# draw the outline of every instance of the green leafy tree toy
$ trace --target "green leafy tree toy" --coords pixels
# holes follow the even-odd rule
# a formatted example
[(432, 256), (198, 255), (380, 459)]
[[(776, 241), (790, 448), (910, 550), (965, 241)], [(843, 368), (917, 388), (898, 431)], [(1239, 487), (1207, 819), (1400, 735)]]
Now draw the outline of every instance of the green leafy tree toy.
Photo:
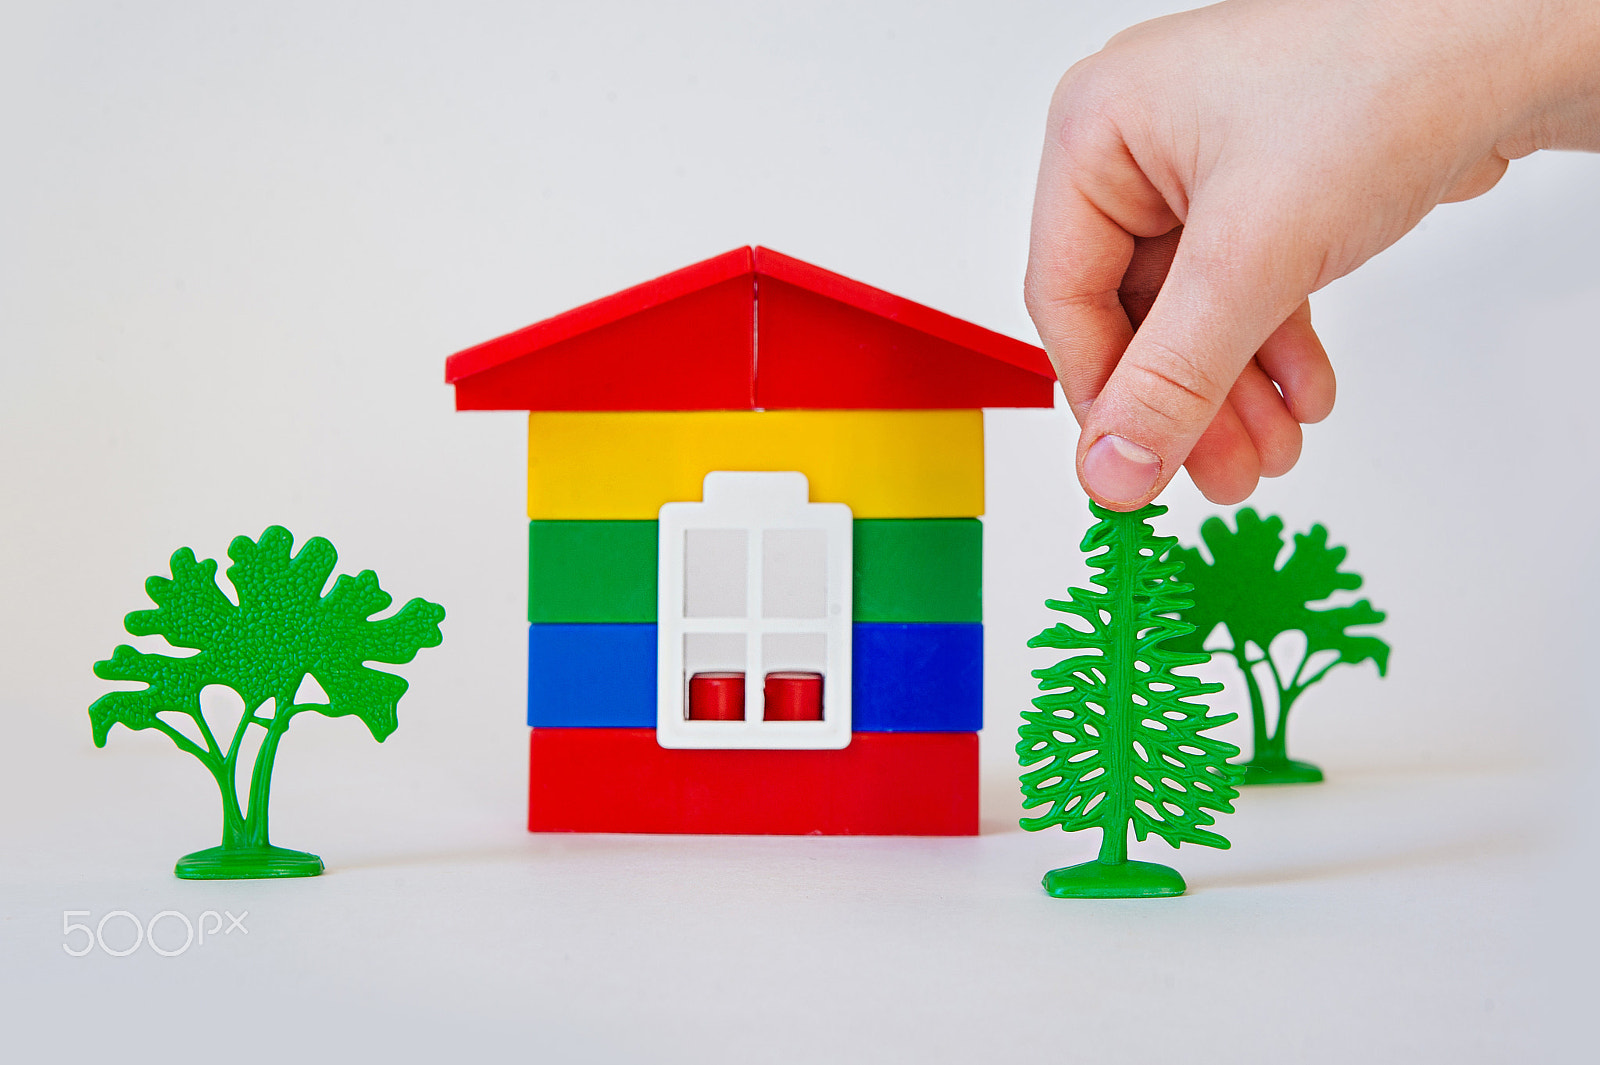
[(1025, 771), (1020, 779), (1026, 808), (1049, 807), (1042, 815), (1020, 821), (1024, 829), (1103, 830), (1099, 859), (1046, 873), (1043, 886), (1054, 897), (1157, 897), (1183, 894), (1186, 885), (1178, 871), (1159, 864), (1128, 860), (1128, 828), (1141, 840), (1156, 834), (1175, 847), (1186, 842), (1227, 849), (1229, 840), (1209, 829), (1215, 812), (1231, 812), (1238, 770), (1227, 762), (1239, 749), (1204, 733), (1237, 718), (1230, 714), (1212, 714), (1194, 699), (1222, 689), (1175, 669), (1205, 662), (1206, 654), (1172, 649), (1168, 643), (1191, 629), (1179, 616), (1187, 587), (1173, 578), (1181, 566), (1166, 555), (1177, 539), (1155, 535), (1148, 521), (1167, 509), (1153, 504), (1133, 513), (1117, 513), (1089, 503), (1097, 519), (1080, 543), (1100, 591), (1070, 588), (1068, 600), (1047, 600), (1047, 607), (1074, 616), (1077, 624), (1059, 623), (1030, 640), (1028, 645), (1083, 652), (1033, 674), (1047, 694), (1032, 699), (1036, 710), (1024, 712), (1017, 752)]
[[(1214, 650), (1232, 655), (1245, 680), (1251, 703), (1254, 753), (1245, 766), (1245, 785), (1321, 782), (1324, 773), (1316, 766), (1287, 757), (1286, 728), (1290, 712), (1302, 694), (1335, 666), (1372, 660), (1381, 676), (1385, 674), (1390, 647), (1376, 636), (1348, 633), (1349, 628), (1380, 623), (1386, 616), (1364, 599), (1350, 605), (1312, 609), (1308, 604), (1362, 585), (1361, 575), (1339, 569), (1347, 549), (1327, 546), (1328, 531), (1318, 523), (1307, 532), (1294, 534), (1294, 549), (1280, 569), (1277, 563), (1284, 550), (1282, 519), (1274, 515), (1264, 519), (1249, 507), (1236, 514), (1236, 529), (1220, 517), (1209, 518), (1200, 533), (1212, 557), (1208, 564), (1197, 548), (1175, 548), (1172, 557), (1181, 567), (1179, 579), (1192, 587), (1193, 605), (1183, 613), (1193, 630), (1173, 641), (1173, 646), (1199, 652), (1218, 625), (1224, 626), (1231, 644)], [(1297, 661), (1277, 661), (1270, 650), (1279, 635), (1294, 630), (1303, 634), (1305, 643)], [(1269, 731), (1262, 679), (1275, 689), (1276, 722)]]
[[(367, 662), (407, 664), (421, 648), (440, 645), (443, 608), (418, 597), (387, 618), (372, 619), (393, 602), (371, 570), (339, 576), (323, 596), (338, 557), (331, 542), (315, 536), (292, 556), (293, 537), (286, 529), (273, 525), (256, 542), (242, 535), (230, 543), (228, 575), (237, 603), (216, 584), (217, 563), (183, 547), (170, 557), (171, 579), (152, 575), (144, 587), (157, 609), (129, 612), (123, 624), (135, 636), (161, 635), (171, 646), (199, 652), (187, 657), (147, 654), (123, 644), (93, 670), (103, 680), (143, 682), (144, 689), (109, 692), (89, 707), (96, 745), (103, 747), (114, 724), (134, 730), (157, 729), (207, 767), (221, 791), (223, 819), (222, 845), (184, 856), (176, 865), (176, 876), (190, 880), (315, 876), (324, 869), (319, 856), (270, 845), (268, 830), (269, 785), (279, 745), (295, 716), (309, 710), (330, 717), (355, 716), (382, 742), (397, 726), (397, 703), (409, 686), (403, 678), (365, 666)], [(200, 692), (209, 685), (224, 685), (240, 695), (245, 709), (224, 748), (201, 710)], [(251, 726), (264, 730), (249, 776), (248, 793), (241, 802), (237, 781), (241, 749)], [(295, 701), (306, 676), (314, 678), (327, 697), (327, 703)], [(193, 731), (176, 728), (172, 719), (187, 717)]]

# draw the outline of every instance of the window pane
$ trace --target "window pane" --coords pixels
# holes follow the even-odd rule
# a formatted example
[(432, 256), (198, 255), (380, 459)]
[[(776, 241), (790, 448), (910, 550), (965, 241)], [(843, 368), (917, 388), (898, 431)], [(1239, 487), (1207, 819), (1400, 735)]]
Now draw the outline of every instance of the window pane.
[(685, 531), (684, 612), (685, 617), (744, 617), (747, 613), (747, 570), (748, 532), (741, 529), (690, 529)]
[(823, 720), (826, 697), (823, 671), (826, 666), (827, 638), (823, 633), (796, 634), (790, 633), (769, 633), (762, 636), (763, 686), (766, 708), (762, 717), (768, 721), (784, 721)]
[(684, 636), (684, 666), (686, 674), (710, 671), (725, 671), (744, 672), (746, 668), (747, 639), (742, 633), (691, 633)]
[(777, 618), (823, 618), (826, 612), (827, 542), (826, 532), (821, 529), (769, 529), (763, 533), (762, 616)]
[(827, 636), (822, 633), (767, 633), (762, 636), (762, 666), (765, 671), (804, 671), (823, 672), (827, 664)]

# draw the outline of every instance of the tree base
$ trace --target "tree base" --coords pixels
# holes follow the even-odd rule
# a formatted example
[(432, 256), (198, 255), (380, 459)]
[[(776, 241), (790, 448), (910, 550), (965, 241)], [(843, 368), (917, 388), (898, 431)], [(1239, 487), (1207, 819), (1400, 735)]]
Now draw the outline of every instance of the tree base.
[(1310, 763), (1285, 758), (1281, 759), (1254, 759), (1240, 765), (1244, 770), (1243, 785), (1268, 785), (1317, 783), (1324, 781), (1324, 775), (1320, 768)]
[(226, 880), (305, 877), (320, 875), (325, 869), (319, 856), (305, 852), (272, 846), (247, 849), (229, 849), (219, 846), (195, 852), (180, 858), (174, 870), (178, 878), (194, 880)]
[(1048, 894), (1057, 898), (1149, 898), (1181, 896), (1186, 890), (1185, 882), (1177, 870), (1155, 863), (1131, 861), (1114, 864), (1092, 861), (1051, 871), (1043, 877), (1043, 885)]

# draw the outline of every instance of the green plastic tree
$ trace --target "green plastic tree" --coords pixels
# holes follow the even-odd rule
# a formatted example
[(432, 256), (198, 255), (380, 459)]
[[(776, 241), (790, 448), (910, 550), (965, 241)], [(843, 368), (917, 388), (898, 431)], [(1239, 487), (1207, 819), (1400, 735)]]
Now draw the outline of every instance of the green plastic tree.
[[(216, 583), (216, 560), (197, 561), (191, 548), (181, 548), (170, 557), (171, 579), (152, 575), (144, 587), (157, 608), (128, 613), (123, 625), (134, 636), (161, 635), (169, 645), (198, 652), (187, 657), (147, 654), (122, 644), (93, 670), (103, 680), (143, 682), (147, 688), (106, 693), (89, 708), (96, 746), (104, 746), (112, 726), (159, 730), (206, 767), (221, 791), (223, 819), (222, 845), (187, 855), (176, 864), (176, 875), (189, 880), (316, 876), (324, 867), (318, 855), (272, 846), (267, 831), (271, 776), (281, 740), (295, 716), (309, 710), (330, 717), (355, 716), (382, 742), (397, 727), (397, 703), (409, 686), (403, 678), (365, 666), (367, 662), (407, 664), (421, 648), (440, 645), (441, 606), (415, 598), (390, 617), (372, 620), (393, 602), (371, 570), (339, 576), (323, 596), (338, 557), (331, 542), (315, 536), (292, 555), (293, 537), (284, 527), (272, 526), (256, 542), (240, 535), (230, 543), (227, 576), (237, 596), (231, 600)], [(201, 690), (222, 684), (240, 695), (245, 709), (224, 748), (201, 709)], [(241, 749), (252, 725), (264, 731), (250, 772), (247, 799), (241, 803), (237, 782)], [(328, 702), (295, 702), (307, 675), (316, 680)], [(189, 718), (190, 731), (175, 726), (176, 718)]]
[(1227, 849), (1228, 839), (1209, 829), (1215, 812), (1231, 812), (1238, 770), (1227, 762), (1239, 749), (1204, 733), (1235, 719), (1237, 715), (1214, 714), (1195, 699), (1222, 688), (1175, 670), (1207, 661), (1205, 654), (1171, 649), (1169, 642), (1191, 629), (1179, 616), (1187, 588), (1174, 578), (1180, 565), (1166, 556), (1177, 539), (1155, 535), (1148, 520), (1167, 511), (1153, 504), (1133, 513), (1114, 512), (1089, 503), (1097, 520), (1080, 543), (1100, 591), (1071, 588), (1067, 600), (1047, 600), (1047, 607), (1073, 616), (1077, 624), (1059, 623), (1030, 640), (1029, 646), (1082, 651), (1054, 666), (1032, 672), (1047, 695), (1033, 698), (1034, 711), (1024, 711), (1017, 751), (1024, 771), (1021, 780), (1025, 808), (1049, 807), (1042, 815), (1020, 821), (1028, 831), (1059, 825), (1063, 830), (1102, 829), (1099, 859), (1046, 873), (1043, 886), (1054, 897), (1157, 897), (1183, 894), (1185, 882), (1176, 869), (1127, 859), (1129, 826), (1140, 840), (1157, 834), (1175, 848), (1185, 842)]
[[(1364, 599), (1350, 605), (1312, 609), (1308, 604), (1325, 600), (1337, 591), (1360, 588), (1362, 576), (1339, 569), (1347, 549), (1327, 546), (1328, 531), (1320, 524), (1294, 536), (1294, 549), (1280, 569), (1277, 564), (1284, 548), (1282, 519), (1274, 515), (1264, 519), (1249, 507), (1236, 514), (1236, 530), (1219, 517), (1207, 519), (1200, 531), (1212, 558), (1208, 564), (1197, 548), (1175, 548), (1172, 557), (1180, 566), (1179, 579), (1192, 587), (1193, 604), (1183, 615), (1194, 627), (1172, 645), (1198, 652), (1219, 625), (1225, 628), (1230, 645), (1213, 649), (1232, 656), (1244, 678), (1250, 699), (1253, 725), (1253, 753), (1245, 768), (1244, 784), (1311, 783), (1324, 779), (1317, 766), (1288, 758), (1285, 730), (1290, 712), (1302, 694), (1337, 665), (1373, 661), (1380, 675), (1385, 675), (1390, 647), (1376, 636), (1348, 633), (1351, 627), (1380, 623), (1386, 616)], [(1275, 639), (1287, 632), (1299, 631), (1305, 639), (1298, 661), (1277, 661), (1271, 653)], [(1275, 691), (1276, 722), (1269, 731), (1262, 679), (1267, 679)]]

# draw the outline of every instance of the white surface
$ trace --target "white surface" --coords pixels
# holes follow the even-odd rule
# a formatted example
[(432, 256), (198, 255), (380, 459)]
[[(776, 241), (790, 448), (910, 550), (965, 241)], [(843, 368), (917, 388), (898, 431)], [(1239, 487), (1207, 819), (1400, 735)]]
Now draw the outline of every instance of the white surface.
[[(1594, 977), (1592, 788), (1595, 745), (1596, 419), (1600, 159), (1556, 155), (1525, 160), (1484, 200), (1440, 209), (1419, 231), (1314, 302), (1342, 381), (1338, 411), (1309, 433), (1301, 467), (1255, 498), (1295, 529), (1323, 520), (1390, 619), (1391, 675), (1340, 669), (1298, 706), (1291, 749), (1329, 770), (1327, 786), (1251, 794), (1222, 826), (1234, 850), (1137, 848), (1184, 870), (1194, 894), (1174, 902), (1072, 905), (1041, 896), (1042, 871), (1093, 855), (1093, 838), (1017, 831), (1013, 714), (1030, 694), (1028, 637), (1049, 621), (1040, 601), (1084, 576), (1075, 546), (1086, 519), (1069, 467), (1071, 419), (1049, 411), (989, 415), (983, 837), (961, 840), (530, 838), (525, 832), (523, 416), (453, 413), (441, 366), (447, 353), (743, 242), (760, 242), (993, 328), (1030, 337), (1019, 296), (1033, 171), (1047, 94), (1066, 65), (1160, 3), (769, 5), (28, 4), (0, 11), (0, 514), (0, 1012), (9, 1060), (171, 1060), (214, 1034), (237, 1062), (286, 1048), (424, 1061), (462, 1050), (548, 1061), (969, 1061), (1422, 1062), (1588, 1061)], [(372, 566), (395, 596), (425, 595), (446, 605), (445, 644), (417, 657), (397, 734), (380, 746), (354, 721), (304, 720), (288, 735), (274, 785), (274, 840), (322, 853), (331, 871), (311, 883), (204, 885), (169, 879), (173, 859), (217, 839), (217, 806), (204, 773), (157, 735), (120, 732), (95, 751), (84, 709), (105, 687), (90, 674), (177, 545), (218, 558), (232, 535), (276, 523), (333, 539), (351, 570)], [(60, 913), (249, 910), (248, 929), (173, 958), (64, 955)], [(1180, 484), (1165, 527), (1188, 539), (1209, 509)]]
[[(808, 477), (796, 471), (713, 471), (704, 476), (703, 501), (664, 503), (659, 512), (658, 591), (657, 738), (662, 747), (684, 749), (844, 749), (852, 738), (852, 514), (849, 506), (835, 502), (810, 502)], [(686, 613), (685, 536), (695, 530), (745, 530), (743, 603), (738, 617), (690, 617)], [(764, 602), (769, 582), (766, 557), (767, 536), (781, 530), (813, 530), (825, 537), (822, 608), (816, 617), (784, 617), (771, 613)], [(745, 718), (740, 721), (687, 720), (686, 635), (713, 634), (740, 638), (745, 646), (738, 662), (718, 662), (708, 667), (745, 673)], [(823, 718), (818, 721), (766, 721), (764, 684), (769, 671), (819, 668), (824, 677)], [(779, 635), (824, 640), (824, 661), (772, 661), (767, 638)]]

